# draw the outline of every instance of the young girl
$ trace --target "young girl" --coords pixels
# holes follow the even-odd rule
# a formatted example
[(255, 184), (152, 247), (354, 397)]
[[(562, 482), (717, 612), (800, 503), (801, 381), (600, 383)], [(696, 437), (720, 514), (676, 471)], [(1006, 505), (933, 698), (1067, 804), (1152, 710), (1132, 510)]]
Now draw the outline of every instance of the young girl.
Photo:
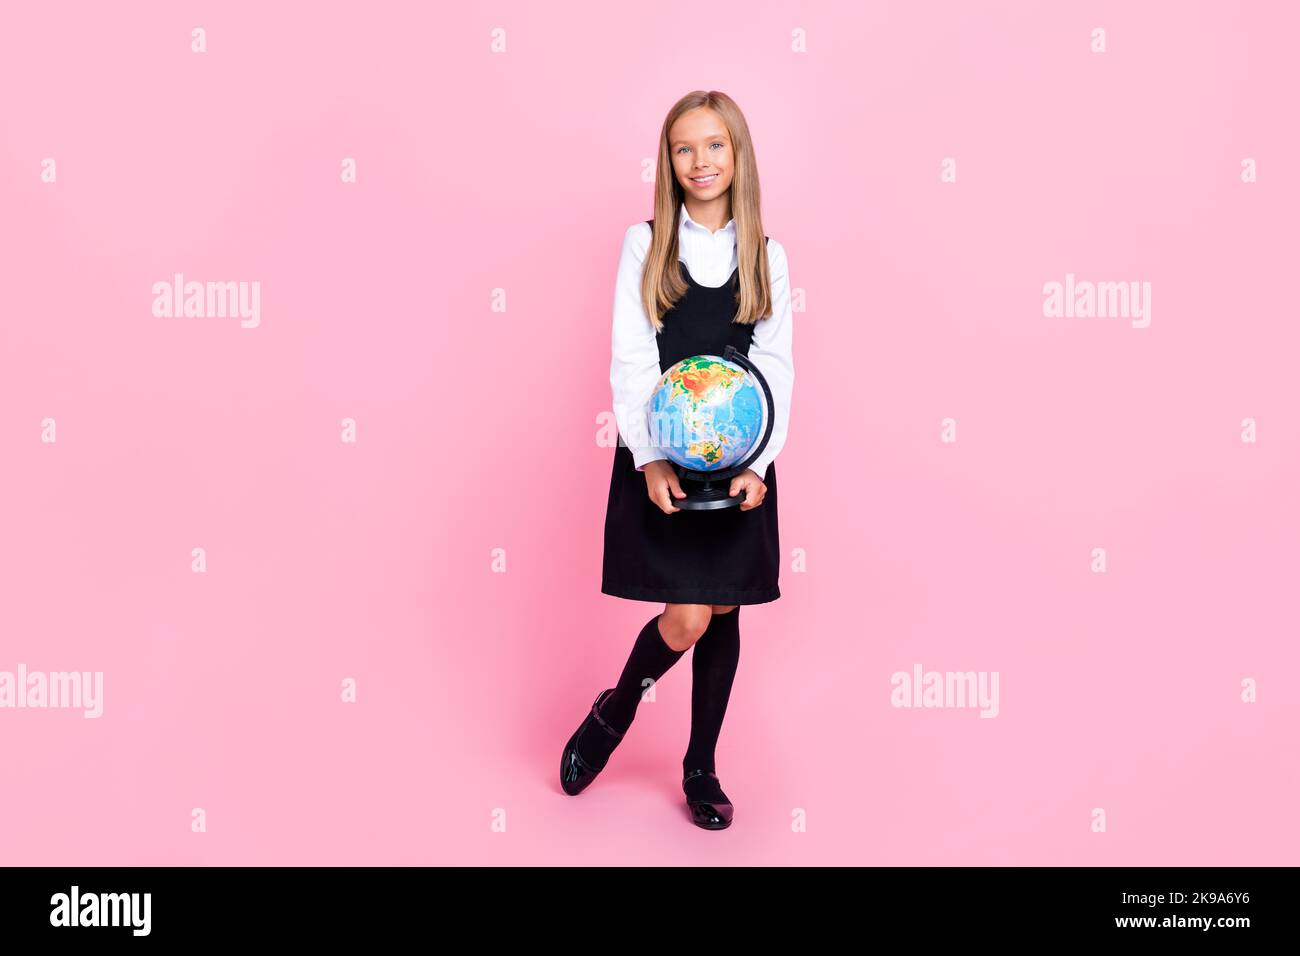
[[(658, 680), (692, 646), (691, 736), (683, 762), (683, 788), (693, 823), (709, 830), (729, 827), (734, 810), (715, 773), (715, 750), (739, 658), (739, 605), (768, 603), (780, 597), (776, 457), (785, 443), (793, 380), (791, 311), (787, 261), (783, 246), (763, 235), (757, 167), (747, 124), (735, 103), (723, 93), (697, 91), (682, 98), (668, 113), (660, 137), (653, 220), (631, 226), (624, 237), (614, 299), (611, 382), (620, 440), (615, 450), (605, 526), (602, 593), (666, 606), (643, 626), (615, 687), (602, 691), (562, 751), (561, 789), (575, 796), (594, 780), (632, 723), (644, 687)], [(776, 410), (768, 445), (746, 471), (731, 480), (729, 493), (745, 493), (740, 506), (711, 510), (682, 510), (672, 500), (684, 496), (672, 464), (640, 427), (647, 402), (663, 371), (696, 353), (721, 356), (729, 343), (748, 356), (768, 381)]]

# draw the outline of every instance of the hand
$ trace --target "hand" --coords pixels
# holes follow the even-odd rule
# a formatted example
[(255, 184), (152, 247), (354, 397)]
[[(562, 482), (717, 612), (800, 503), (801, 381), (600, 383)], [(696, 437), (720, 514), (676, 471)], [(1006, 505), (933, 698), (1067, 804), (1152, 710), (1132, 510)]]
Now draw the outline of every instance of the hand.
[(766, 494), (767, 486), (753, 469), (748, 469), (731, 479), (729, 495), (735, 497), (743, 488), (745, 492), (745, 500), (740, 503), (740, 510), (744, 511), (760, 506)]
[(644, 472), (646, 479), (648, 496), (652, 502), (667, 514), (675, 513), (681, 509), (672, 504), (672, 495), (681, 498), (686, 496), (680, 485), (675, 469), (668, 460), (658, 459), (645, 464)]

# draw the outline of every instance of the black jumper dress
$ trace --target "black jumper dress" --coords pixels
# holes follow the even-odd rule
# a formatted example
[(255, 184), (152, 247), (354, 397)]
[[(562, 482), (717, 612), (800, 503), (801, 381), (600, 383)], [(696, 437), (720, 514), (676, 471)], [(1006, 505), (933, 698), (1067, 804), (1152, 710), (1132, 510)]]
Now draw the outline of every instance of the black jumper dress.
[[(617, 597), (651, 602), (736, 605), (762, 604), (779, 599), (778, 489), (775, 462), (769, 464), (763, 479), (768, 488), (761, 506), (744, 512), (738, 507), (702, 511), (682, 510), (667, 515), (649, 499), (644, 472), (637, 472), (631, 450), (620, 439), (615, 448), (604, 530), (602, 592)], [(738, 269), (722, 287), (704, 287), (693, 280), (683, 260), (678, 262), (689, 289), (663, 317), (664, 327), (657, 335), (661, 373), (682, 359), (698, 354), (722, 355), (729, 343), (748, 356), (754, 326), (734, 323)]]

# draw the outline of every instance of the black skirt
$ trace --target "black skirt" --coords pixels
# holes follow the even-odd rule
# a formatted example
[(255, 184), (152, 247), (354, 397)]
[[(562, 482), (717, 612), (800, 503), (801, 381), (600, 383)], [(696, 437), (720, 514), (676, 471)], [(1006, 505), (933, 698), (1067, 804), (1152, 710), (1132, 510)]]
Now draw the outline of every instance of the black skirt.
[[(741, 605), (768, 603), (780, 597), (778, 582), (780, 563), (776, 462), (769, 464), (763, 479), (768, 488), (762, 504), (754, 509), (681, 510), (667, 515), (649, 499), (644, 472), (637, 472), (631, 451), (620, 439), (614, 454), (604, 531), (602, 592), (613, 596), (652, 602)], [(729, 343), (748, 356), (754, 326), (734, 323), (737, 272), (721, 287), (701, 286), (690, 274), (684, 262), (679, 265), (689, 290), (663, 317), (664, 327), (657, 336), (661, 372), (683, 359), (698, 354), (722, 355)]]
[(630, 449), (620, 442), (615, 450), (604, 532), (602, 593), (634, 600), (673, 603), (743, 605), (767, 603), (779, 598), (780, 551), (777, 514), (776, 463), (769, 464), (764, 480), (768, 488), (762, 504), (746, 512), (737, 507), (702, 511), (682, 510), (666, 515), (648, 496), (644, 472), (637, 472)]

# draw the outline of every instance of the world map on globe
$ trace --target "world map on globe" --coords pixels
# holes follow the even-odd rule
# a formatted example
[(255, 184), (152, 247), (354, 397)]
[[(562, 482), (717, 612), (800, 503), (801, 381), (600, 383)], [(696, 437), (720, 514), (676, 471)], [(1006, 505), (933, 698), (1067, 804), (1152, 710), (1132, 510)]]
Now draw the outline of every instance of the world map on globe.
[(720, 471), (742, 462), (762, 437), (766, 404), (759, 385), (745, 368), (714, 355), (695, 355), (677, 362), (662, 374), (647, 404), (647, 414), (652, 443), (676, 464), (697, 471)]

